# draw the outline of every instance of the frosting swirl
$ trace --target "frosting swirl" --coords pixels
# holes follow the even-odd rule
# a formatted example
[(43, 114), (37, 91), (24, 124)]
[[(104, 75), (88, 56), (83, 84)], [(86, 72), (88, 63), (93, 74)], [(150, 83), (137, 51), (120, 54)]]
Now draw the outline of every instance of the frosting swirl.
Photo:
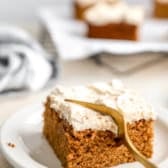
[(140, 6), (129, 6), (125, 3), (123, 2), (119, 2), (111, 4), (102, 2), (100, 2), (95, 5), (87, 10), (85, 13), (85, 19), (88, 23), (96, 25), (103, 25), (113, 23), (117, 23), (124, 22), (137, 25), (138, 24), (142, 23), (144, 16), (144, 12), (142, 7)]
[(98, 104), (102, 104), (116, 109), (120, 108), (123, 112), (126, 122), (133, 122), (138, 120), (143, 119), (147, 120), (152, 119), (154, 120), (156, 116), (151, 106), (135, 93), (132, 91), (125, 88), (121, 82), (117, 80), (113, 80), (112, 82), (106, 83), (97, 83), (87, 86), (81, 86), (68, 88), (60, 86), (57, 87), (49, 96), (51, 108), (58, 112), (60, 117), (67, 120), (72, 127), (77, 131), (89, 129), (100, 130), (109, 130), (115, 133), (117, 132), (117, 127), (115, 123), (111, 117), (103, 115), (97, 112), (69, 102), (65, 102), (64, 99), (68, 98), (69, 99), (75, 99), (94, 103)]

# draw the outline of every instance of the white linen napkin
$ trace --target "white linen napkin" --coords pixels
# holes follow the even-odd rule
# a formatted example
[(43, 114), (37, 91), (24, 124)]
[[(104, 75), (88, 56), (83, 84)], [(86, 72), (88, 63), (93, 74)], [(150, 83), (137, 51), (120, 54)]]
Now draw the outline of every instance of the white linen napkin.
[(44, 87), (49, 80), (53, 77), (55, 70), (55, 66), (53, 66), (52, 61), (54, 61), (47, 58), (47, 54), (39, 44), (23, 30), (15, 27), (0, 27), (0, 93), (2, 93), (11, 90), (31, 90), (35, 91), (40, 89)]

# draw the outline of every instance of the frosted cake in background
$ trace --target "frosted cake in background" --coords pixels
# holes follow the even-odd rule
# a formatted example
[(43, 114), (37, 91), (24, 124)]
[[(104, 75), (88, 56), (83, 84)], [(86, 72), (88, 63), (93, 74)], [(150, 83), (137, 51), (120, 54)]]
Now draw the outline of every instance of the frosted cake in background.
[(87, 10), (85, 13), (85, 20), (88, 26), (88, 37), (93, 38), (103, 38), (114, 39), (131, 40), (135, 40), (133, 41), (139, 40), (140, 34), (140, 28), (143, 22), (144, 18), (144, 11), (142, 6), (136, 6), (128, 5), (124, 2), (122, 1), (112, 5), (108, 3), (100, 2), (95, 5)]

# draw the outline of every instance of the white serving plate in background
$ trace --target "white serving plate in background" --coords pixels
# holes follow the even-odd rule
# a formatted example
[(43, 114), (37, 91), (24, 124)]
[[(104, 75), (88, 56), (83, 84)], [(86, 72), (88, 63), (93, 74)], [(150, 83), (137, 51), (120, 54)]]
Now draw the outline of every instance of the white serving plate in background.
[[(12, 117), (8, 119), (4, 125), (2, 126), (0, 138), (0, 142), (2, 151), (7, 160), (16, 168), (62, 168), (58, 159), (45, 139), (42, 134), (42, 129), (43, 121), (42, 114), (44, 110), (42, 104), (34, 105), (30, 107), (25, 108), (20, 111), (15, 113)], [(155, 129), (154, 155), (152, 159), (160, 168), (166, 168), (168, 164), (168, 146), (167, 142), (168, 136), (167, 131), (168, 133), (168, 119), (167, 114), (164, 110), (160, 110), (159, 113), (157, 122), (156, 120)], [(130, 164), (124, 164), (117, 167), (118, 168), (141, 168), (142, 166), (138, 163), (132, 163)], [(17, 145), (13, 148), (9, 147), (8, 144), (9, 142)]]
[(145, 19), (144, 23), (141, 28), (140, 35), (140, 40), (139, 42), (119, 40), (94, 39), (87, 38), (85, 35), (87, 31), (87, 26), (83, 23), (78, 21), (73, 18), (73, 9), (71, 5), (59, 5), (55, 7), (50, 7), (41, 9), (40, 14), (42, 24), (46, 29), (50, 35), (60, 57), (66, 60), (70, 60), (86, 58), (93, 55), (101, 52), (105, 52), (118, 55), (125, 55), (141, 53), (148, 52), (159, 53), (157, 52), (164, 53), (168, 53), (168, 20), (163, 20), (155, 19), (147, 15)]

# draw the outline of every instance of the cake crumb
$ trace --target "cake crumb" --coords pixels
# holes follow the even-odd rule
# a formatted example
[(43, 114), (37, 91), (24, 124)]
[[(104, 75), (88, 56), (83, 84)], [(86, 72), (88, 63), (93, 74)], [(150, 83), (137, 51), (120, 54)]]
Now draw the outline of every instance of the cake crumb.
[(12, 148), (15, 148), (16, 145), (10, 142), (8, 142), (7, 145)]

